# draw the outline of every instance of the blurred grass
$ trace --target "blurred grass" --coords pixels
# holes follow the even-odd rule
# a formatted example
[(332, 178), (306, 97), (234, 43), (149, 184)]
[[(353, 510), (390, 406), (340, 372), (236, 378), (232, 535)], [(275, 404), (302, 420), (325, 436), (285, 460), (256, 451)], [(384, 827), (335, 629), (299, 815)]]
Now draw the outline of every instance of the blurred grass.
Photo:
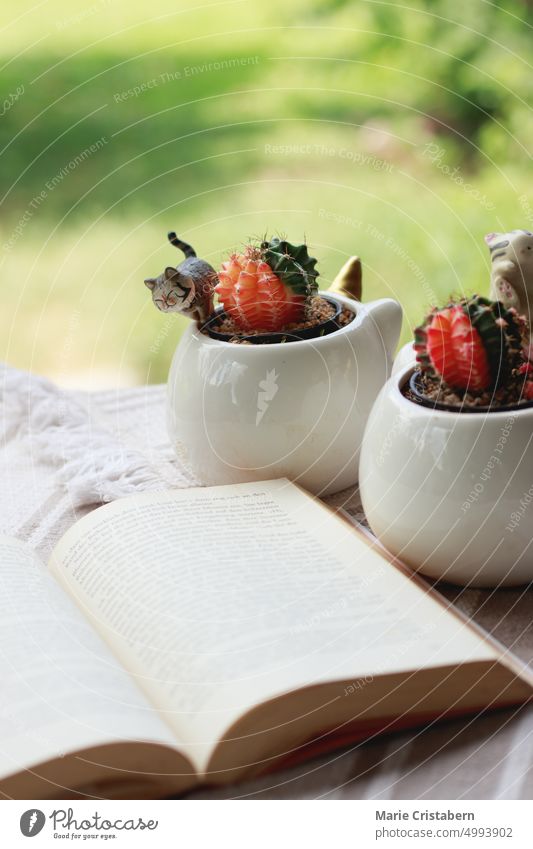
[[(431, 301), (441, 300), (454, 291), (488, 291), (488, 264), (482, 238), (486, 231), (524, 226), (530, 198), (525, 178), (531, 125), (527, 55), (530, 10), (513, 1), (495, 9), (477, 0), (461, 9), (420, 0), (408, 16), (384, 3), (329, 3), (233, 2), (178, 9), (175, 3), (159, 2), (155, 18), (142, 3), (118, 4), (105, 0), (74, 7), (62, 0), (31, 9), (10, 1), (3, 5), (9, 24), (1, 41), (2, 99), (24, 90), (4, 111), (0, 125), (2, 192), (0, 233), (3, 291), (0, 325), (4, 359), (65, 380), (82, 372), (112, 370), (113, 380), (162, 381), (185, 321), (156, 313), (141, 280), (180, 258), (166, 242), (166, 230), (174, 228), (216, 266), (228, 251), (266, 230), (308, 240), (326, 286), (349, 253), (363, 257), (365, 299), (389, 295), (400, 300), (405, 310), (404, 341)], [(443, 152), (433, 163), (427, 153), (428, 143)]]

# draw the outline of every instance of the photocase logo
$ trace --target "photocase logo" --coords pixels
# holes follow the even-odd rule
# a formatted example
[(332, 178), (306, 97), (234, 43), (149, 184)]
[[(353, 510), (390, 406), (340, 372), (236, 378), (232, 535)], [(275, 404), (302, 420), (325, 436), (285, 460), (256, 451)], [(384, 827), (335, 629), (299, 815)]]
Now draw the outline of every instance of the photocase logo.
[(45, 813), (38, 809), (29, 809), (23, 813), (20, 819), (20, 829), (23, 835), (27, 837), (32, 837), (40, 833), (44, 826), (46, 821)]
[(257, 398), (257, 403), (256, 426), (258, 426), (279, 388), (277, 382), (279, 376), (274, 369), (267, 371), (265, 378), (259, 382), (259, 390)]

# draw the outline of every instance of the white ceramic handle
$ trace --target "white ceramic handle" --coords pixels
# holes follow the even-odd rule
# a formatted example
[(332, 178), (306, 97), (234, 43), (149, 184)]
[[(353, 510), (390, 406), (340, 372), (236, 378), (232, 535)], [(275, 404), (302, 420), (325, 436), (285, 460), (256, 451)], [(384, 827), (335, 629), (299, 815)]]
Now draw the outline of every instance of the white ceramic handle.
[(368, 314), (374, 323), (380, 336), (390, 361), (392, 361), (400, 335), (402, 319), (402, 309), (399, 303), (392, 299), (384, 298), (364, 304)]

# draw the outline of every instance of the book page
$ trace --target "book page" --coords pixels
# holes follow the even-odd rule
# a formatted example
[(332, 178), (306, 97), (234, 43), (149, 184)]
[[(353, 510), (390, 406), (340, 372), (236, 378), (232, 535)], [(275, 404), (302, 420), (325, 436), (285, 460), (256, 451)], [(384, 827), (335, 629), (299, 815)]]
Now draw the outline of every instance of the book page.
[(67, 533), (52, 555), (50, 566), (175, 730), (194, 749), (189, 754), (204, 763), (218, 736), (246, 709), (284, 691), (319, 683), (494, 657), (493, 648), (366, 544), (347, 524), (295, 486), (284, 480), (134, 496), (97, 509)]
[(115, 741), (141, 739), (175, 746), (173, 736), (99, 636), (92, 629), (76, 607), (29, 548), (16, 539), (0, 536), (0, 775), (4, 776), (76, 750)]

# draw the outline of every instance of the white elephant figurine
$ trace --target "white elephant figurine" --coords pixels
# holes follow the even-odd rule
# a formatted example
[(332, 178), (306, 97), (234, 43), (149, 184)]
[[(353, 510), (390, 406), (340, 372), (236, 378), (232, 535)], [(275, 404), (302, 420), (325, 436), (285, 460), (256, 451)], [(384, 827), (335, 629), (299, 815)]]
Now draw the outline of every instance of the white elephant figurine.
[[(491, 255), (491, 275), (490, 296), (495, 300), (499, 300), (507, 307), (514, 307), (518, 313), (526, 317), (531, 328), (533, 315), (533, 232), (521, 229), (517, 229), (507, 233), (491, 233), (485, 236)], [(529, 353), (530, 360), (533, 355), (533, 346), (530, 342)]]

